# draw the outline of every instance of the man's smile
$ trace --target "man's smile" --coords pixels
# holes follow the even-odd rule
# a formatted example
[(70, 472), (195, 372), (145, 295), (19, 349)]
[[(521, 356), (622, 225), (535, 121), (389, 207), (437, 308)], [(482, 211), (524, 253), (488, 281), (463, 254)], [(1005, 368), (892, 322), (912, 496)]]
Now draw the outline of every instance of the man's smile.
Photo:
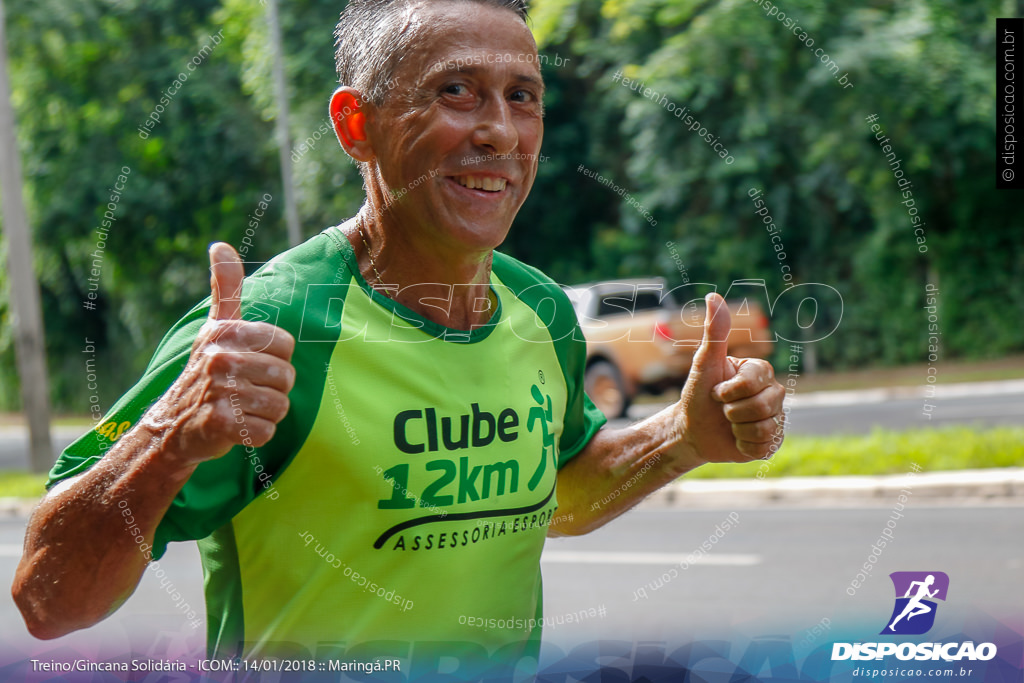
[(459, 184), (470, 189), (477, 189), (489, 192), (499, 192), (505, 189), (507, 183), (506, 179), (494, 176), (478, 175), (462, 175), (451, 177)]
[(511, 181), (507, 176), (491, 172), (476, 172), (445, 176), (445, 179), (458, 195), (470, 195), (476, 198), (497, 199), (507, 196), (512, 189), (510, 185)]

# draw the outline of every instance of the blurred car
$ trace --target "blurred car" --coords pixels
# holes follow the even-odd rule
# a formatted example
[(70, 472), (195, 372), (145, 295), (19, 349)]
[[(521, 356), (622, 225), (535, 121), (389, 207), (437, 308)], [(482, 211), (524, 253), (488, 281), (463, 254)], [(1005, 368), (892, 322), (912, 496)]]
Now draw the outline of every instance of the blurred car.
[[(647, 278), (596, 282), (563, 287), (574, 307), (587, 343), (585, 391), (608, 418), (624, 416), (633, 399), (640, 393), (656, 393), (684, 383), (703, 334), (705, 307), (702, 297), (678, 305), (663, 278)], [(733, 356), (767, 358), (771, 353), (774, 345), (768, 319), (758, 301), (727, 301), (733, 323), (728, 340), (728, 353)]]

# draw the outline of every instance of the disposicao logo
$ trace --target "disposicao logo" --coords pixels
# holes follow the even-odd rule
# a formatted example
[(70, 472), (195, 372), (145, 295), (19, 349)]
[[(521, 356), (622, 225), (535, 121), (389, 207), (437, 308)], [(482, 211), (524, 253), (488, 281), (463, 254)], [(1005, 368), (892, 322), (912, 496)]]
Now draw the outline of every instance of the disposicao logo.
[[(936, 599), (945, 602), (949, 585), (949, 575), (938, 571), (920, 571), (916, 572), (895, 572), (890, 575), (895, 591), (895, 604), (886, 626), (879, 635), (920, 635), (929, 631), (934, 624), (937, 610)], [(990, 660), (998, 653), (994, 643), (982, 643), (976, 646), (973, 641), (939, 643), (932, 642), (914, 643), (873, 642), (863, 643), (834, 643), (831, 660), (879, 660), (894, 654), (899, 660), (942, 660), (946, 661), (969, 660)]]
[(890, 574), (896, 593), (895, 605), (887, 625), (879, 634), (920, 635), (930, 630), (934, 623), (937, 607), (935, 600), (945, 601), (949, 585), (949, 576), (942, 572), (933, 571), (929, 572), (894, 572)]

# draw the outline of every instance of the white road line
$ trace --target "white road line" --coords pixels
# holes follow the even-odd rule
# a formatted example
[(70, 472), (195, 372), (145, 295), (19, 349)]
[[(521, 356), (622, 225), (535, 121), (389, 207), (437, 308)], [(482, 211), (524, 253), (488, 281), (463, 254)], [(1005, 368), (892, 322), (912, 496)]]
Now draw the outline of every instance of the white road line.
[(690, 558), (689, 554), (675, 553), (632, 552), (550, 551), (542, 553), (542, 562), (565, 564), (623, 564), (646, 565), (666, 565), (686, 563), (693, 565), (724, 566), (749, 566), (761, 564), (763, 559), (760, 555), (746, 554), (706, 554)]

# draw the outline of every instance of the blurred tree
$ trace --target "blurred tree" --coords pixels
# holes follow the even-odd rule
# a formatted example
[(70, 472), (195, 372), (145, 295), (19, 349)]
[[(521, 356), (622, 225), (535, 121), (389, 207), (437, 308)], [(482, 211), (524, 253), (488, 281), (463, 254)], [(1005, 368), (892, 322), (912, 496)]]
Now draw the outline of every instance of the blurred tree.
[[(617, 227), (637, 239), (602, 239), (592, 244), (614, 251), (602, 261), (620, 266), (591, 276), (659, 273), (678, 279), (663, 244), (672, 239), (689, 265), (690, 278), (725, 286), (739, 278), (764, 278), (773, 296), (785, 288), (780, 265), (789, 265), (796, 282), (825, 282), (840, 291), (846, 304), (839, 332), (817, 346), (824, 364), (839, 367), (924, 360), (926, 323), (922, 309), (925, 283), (940, 285), (943, 356), (996, 356), (1024, 348), (1024, 329), (1015, 321), (1024, 308), (1024, 292), (1011, 284), (1024, 281), (1024, 255), (1018, 235), (1021, 221), (1008, 193), (993, 189), (994, 138), (993, 25), (1001, 9), (994, 3), (963, 4), (951, 0), (875, 1), (868, 3), (792, 0), (777, 8), (796, 21), (788, 25), (756, 2), (664, 0), (536, 0), (533, 11), (535, 31), (545, 50), (574, 57), (560, 78), (587, 84), (573, 102), (553, 101), (548, 116), (575, 121), (594, 146), (575, 153), (631, 190), (659, 221), (653, 229), (616, 196), (602, 196), (600, 185), (582, 194), (603, 202), (601, 214), (618, 217)], [(914, 207), (908, 205), (866, 117), (874, 113), (912, 185)], [(786, 248), (781, 263), (747, 192), (759, 188)], [(695, 130), (668, 111), (685, 107), (736, 159), (727, 164)], [(927, 252), (920, 252), (908, 209), (920, 211)], [(815, 328), (831, 328), (841, 313), (826, 309)], [(643, 83), (640, 94), (612, 79), (616, 73)], [(781, 303), (776, 319), (793, 320), (795, 301)], [(659, 93), (658, 101), (642, 96), (643, 87)], [(811, 48), (791, 28), (800, 25)], [(536, 224), (537, 235), (557, 228)]]
[[(502, 249), (569, 283), (601, 278), (662, 274), (676, 286), (681, 278), (666, 242), (673, 242), (692, 282), (714, 282), (723, 292), (734, 279), (763, 278), (773, 298), (785, 289), (783, 265), (798, 283), (822, 282), (837, 288), (845, 301), (839, 331), (815, 347), (825, 367), (921, 361), (925, 350), (924, 285), (940, 287), (943, 358), (994, 356), (1023, 349), (1024, 256), (1012, 193), (994, 190), (994, 18), (1021, 3), (961, 3), (954, 0), (787, 1), (777, 8), (795, 22), (790, 26), (753, 0), (534, 0), (532, 25), (546, 57), (546, 136), (536, 184)], [(239, 245), (261, 195), (274, 196), (247, 259), (262, 260), (286, 247), (273, 127), (275, 112), (263, 5), (249, 0), (7, 0), (14, 95), (41, 273), (56, 405), (82, 412), (87, 400), (82, 353), (85, 337), (98, 344), (104, 406), (135, 379), (167, 326), (209, 290), (205, 246), (217, 238)], [(326, 103), (335, 85), (332, 30), (344, 2), (299, 0), (282, 4), (281, 17), (292, 110), (293, 159), (305, 236), (351, 216), (362, 200), (361, 178), (330, 132)], [(131, 169), (105, 244), (95, 310), (84, 309), (100, 224), (121, 167)], [(909, 181), (927, 240), (922, 254), (893, 172), (866, 118), (875, 114)], [(748, 193), (759, 188), (785, 248), (781, 262)], [(0, 328), (0, 388), (14, 386), (9, 324)], [(731, 164), (670, 110), (684, 108), (731, 154)], [(221, 40), (166, 103), (160, 99), (216, 34)], [(609, 177), (651, 213), (655, 226), (610, 189), (581, 171)], [(794, 330), (797, 299), (779, 301), (775, 325)], [(839, 320), (838, 305), (820, 311), (814, 330), (828, 329)], [(617, 73), (659, 93), (657, 102), (613, 79)], [(160, 122), (144, 137), (138, 129), (160, 105)], [(18, 392), (0, 390), (0, 407), (12, 408)], [(0, 299), (0, 322), (10, 318), (6, 302)], [(800, 25), (810, 48), (790, 28)]]
[[(107, 406), (139, 373), (168, 325), (209, 292), (206, 246), (218, 238), (237, 244), (263, 192), (276, 194), (272, 130), (252, 109), (241, 89), (237, 49), (227, 44), (212, 16), (219, 3), (204, 0), (133, 2), (78, 0), (74, 2), (10, 0), (8, 13), (10, 44), (15, 57), (13, 86), (23, 142), (31, 221), (36, 231), (54, 392), (58, 405), (82, 412), (86, 394), (83, 349), (88, 338), (97, 346), (101, 396)], [(106, 235), (98, 232), (110, 201), (116, 204)], [(277, 206), (263, 222), (262, 231), (276, 232)], [(87, 300), (89, 277), (98, 282), (97, 299)], [(5, 356), (4, 385), (13, 379)], [(153, 115), (151, 130), (143, 125)]]

